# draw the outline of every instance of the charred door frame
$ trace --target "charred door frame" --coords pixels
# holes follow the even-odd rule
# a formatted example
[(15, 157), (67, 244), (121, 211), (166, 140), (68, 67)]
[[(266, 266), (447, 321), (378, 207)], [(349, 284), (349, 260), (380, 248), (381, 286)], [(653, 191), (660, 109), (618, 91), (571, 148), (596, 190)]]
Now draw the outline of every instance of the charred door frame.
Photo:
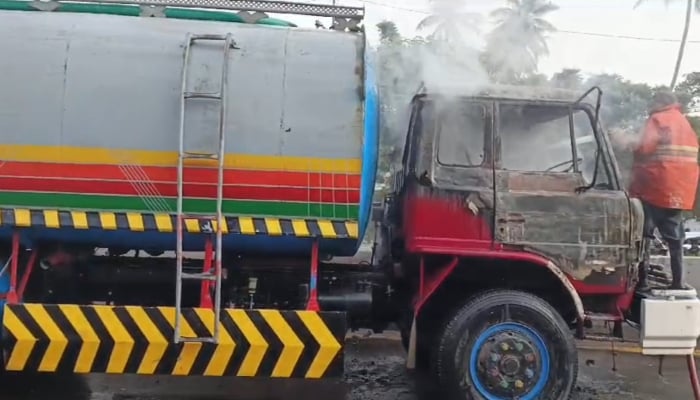
[[(615, 164), (604, 137), (594, 122), (592, 109), (587, 105), (576, 106), (563, 102), (539, 102), (540, 105), (556, 105), (585, 111), (590, 120), (601, 157), (597, 174), (606, 176), (610, 186), (604, 189), (597, 187), (578, 193), (575, 189), (586, 184), (581, 173), (509, 171), (502, 169), (502, 150), (500, 134), (500, 105), (538, 104), (534, 102), (504, 100), (496, 100), (494, 105), (495, 199), (495, 241), (547, 257), (573, 279), (580, 289), (593, 288), (592, 292), (603, 293), (624, 290), (629, 265), (631, 245), (631, 218), (629, 198), (620, 187)], [(576, 139), (571, 129), (569, 133), (573, 146)], [(572, 147), (572, 159), (576, 156), (576, 146)]]
[(426, 140), (430, 140), (432, 151), (423, 153), (429, 156), (430, 176), (433, 187), (449, 195), (458, 196), (463, 207), (488, 223), (490, 234), (490, 243), (493, 243), (495, 191), (494, 164), (495, 155), (494, 146), (494, 128), (495, 112), (493, 101), (472, 97), (464, 97), (459, 100), (466, 107), (483, 107), (485, 113), (484, 118), (483, 143), (484, 159), (481, 165), (476, 166), (442, 164), (439, 160), (438, 154), (439, 148), (439, 132), (432, 132)]

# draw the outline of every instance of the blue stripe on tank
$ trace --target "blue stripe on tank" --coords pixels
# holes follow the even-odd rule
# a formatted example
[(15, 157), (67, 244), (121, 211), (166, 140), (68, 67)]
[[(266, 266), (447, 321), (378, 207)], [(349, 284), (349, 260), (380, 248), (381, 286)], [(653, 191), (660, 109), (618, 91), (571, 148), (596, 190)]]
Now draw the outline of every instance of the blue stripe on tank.
[[(365, 112), (364, 119), (364, 130), (361, 179), (362, 180), (360, 196), (359, 237), (363, 237), (368, 226), (371, 212), (378, 165), (379, 135), (378, 124), (379, 112), (379, 104), (375, 66), (375, 58), (368, 49), (369, 44), (365, 43), (365, 76), (364, 87), (365, 101), (364, 108)], [(358, 248), (361, 241), (361, 238), (358, 242)]]

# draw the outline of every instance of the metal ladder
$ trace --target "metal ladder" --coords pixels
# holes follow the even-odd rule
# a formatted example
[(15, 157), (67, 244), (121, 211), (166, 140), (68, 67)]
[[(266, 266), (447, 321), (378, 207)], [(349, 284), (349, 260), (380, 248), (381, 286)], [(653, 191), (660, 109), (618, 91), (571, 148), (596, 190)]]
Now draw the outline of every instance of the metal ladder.
[[(179, 153), (177, 169), (177, 211), (176, 234), (176, 308), (174, 326), (174, 343), (187, 342), (197, 342), (218, 343), (221, 326), (220, 322), (222, 270), (221, 264), (222, 252), (222, 230), (223, 214), (222, 210), (223, 196), (225, 144), (226, 109), (226, 97), (228, 86), (228, 67), (230, 51), (234, 44), (232, 34), (222, 35), (206, 34), (198, 35), (188, 34), (186, 38), (182, 79), (179, 136)], [(205, 216), (201, 215), (191, 216), (186, 215), (183, 210), (184, 163), (188, 159), (218, 160), (218, 172), (216, 206), (215, 215)], [(213, 281), (215, 285), (214, 314), (214, 328), (213, 336), (193, 337), (181, 337), (182, 305), (182, 288), (184, 280)], [(198, 152), (186, 151), (185, 146), (186, 137), (185, 122), (186, 105), (190, 99), (202, 99), (214, 101), (218, 101), (220, 106), (218, 132), (218, 147), (215, 153)], [(187, 79), (191, 48), (196, 41), (224, 41), (223, 61), (220, 90), (214, 93), (198, 92), (188, 92)], [(198, 273), (183, 273), (183, 255), (184, 219), (208, 220), (212, 222), (216, 221), (216, 225), (213, 229), (216, 239), (214, 269)], [(209, 244), (207, 248), (212, 249)]]

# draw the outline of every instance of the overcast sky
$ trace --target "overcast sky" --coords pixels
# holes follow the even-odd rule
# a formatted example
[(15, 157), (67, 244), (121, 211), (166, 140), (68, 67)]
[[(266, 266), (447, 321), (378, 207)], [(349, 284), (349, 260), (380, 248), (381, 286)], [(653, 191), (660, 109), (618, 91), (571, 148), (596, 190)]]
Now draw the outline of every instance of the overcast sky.
[[(553, 0), (561, 9), (550, 14), (547, 19), (558, 28), (559, 32), (552, 34), (549, 39), (550, 55), (540, 61), (540, 72), (551, 74), (564, 68), (578, 68), (588, 73), (617, 73), (633, 81), (655, 84), (670, 84), (684, 21), (685, 0), (671, 1), (667, 7), (662, 0), (649, 0), (637, 9), (632, 9), (636, 0)], [(416, 25), (432, 10), (428, 0), (363, 0), (367, 10), (365, 22), (370, 40), (376, 41), (375, 24), (385, 19), (394, 21), (404, 36), (424, 35), (430, 32), (416, 32)], [(700, 70), (700, 14), (695, 13), (691, 28), (681, 74)], [(481, 13), (488, 19), (487, 15), (490, 10), (505, 5), (505, 0), (462, 0), (465, 10)], [(313, 19), (281, 16), (305, 26), (313, 26)], [(337, 0), (338, 4), (356, 5), (363, 3), (358, 0)], [(650, 40), (630, 39), (609, 36), (625, 36), (645, 38)], [(315, 0), (326, 3), (332, 0)]]

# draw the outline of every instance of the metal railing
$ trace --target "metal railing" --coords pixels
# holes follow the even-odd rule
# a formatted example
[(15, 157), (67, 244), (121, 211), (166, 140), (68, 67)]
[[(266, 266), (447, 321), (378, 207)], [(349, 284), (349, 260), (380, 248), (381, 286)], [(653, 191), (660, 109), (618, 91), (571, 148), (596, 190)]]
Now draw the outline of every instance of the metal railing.
[(147, 6), (166, 7), (197, 8), (256, 12), (269, 13), (292, 14), (355, 20), (359, 21), (364, 18), (364, 7), (349, 6), (270, 0), (38, 0), (31, 2), (39, 6), (54, 3), (92, 3)]

